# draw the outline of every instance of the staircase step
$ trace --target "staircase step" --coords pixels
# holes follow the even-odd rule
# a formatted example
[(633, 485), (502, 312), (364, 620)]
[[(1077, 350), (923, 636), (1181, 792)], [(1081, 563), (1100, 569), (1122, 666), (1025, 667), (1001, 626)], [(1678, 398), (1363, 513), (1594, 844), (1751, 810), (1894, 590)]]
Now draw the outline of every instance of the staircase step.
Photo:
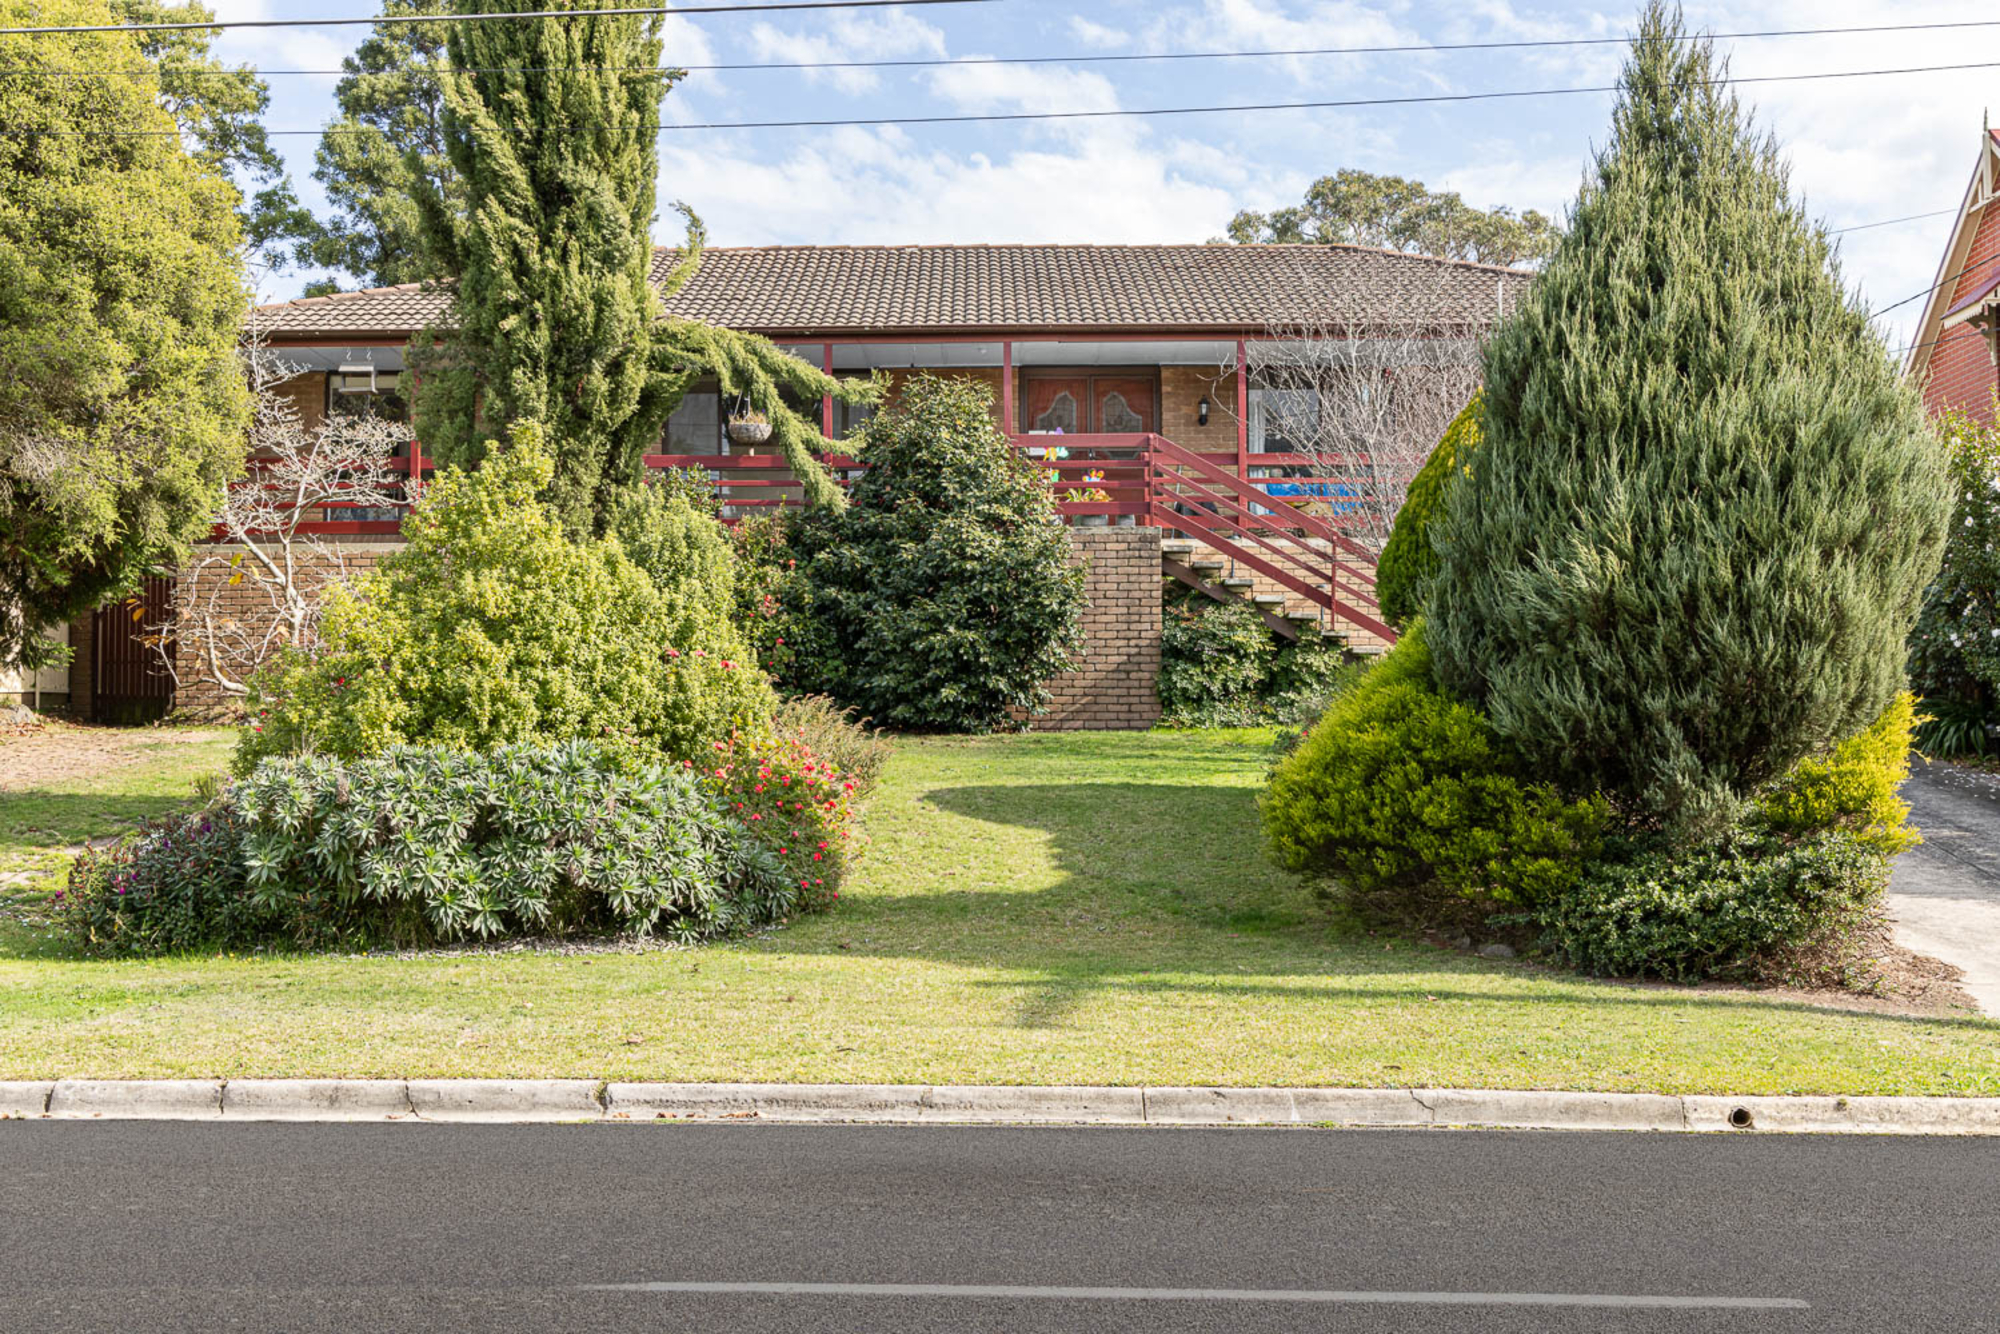
[(1219, 571), (1225, 568), (1225, 562), (1219, 559), (1195, 559), (1187, 563), (1197, 572), (1210, 572)]
[(1191, 541), (1164, 541), (1160, 544), (1163, 556), (1178, 558), (1183, 558), (1193, 553), (1196, 544)]
[(1281, 608), (1287, 600), (1283, 594), (1254, 594), (1251, 601), (1258, 606), (1268, 608)]
[(1224, 588), (1232, 590), (1242, 590), (1254, 587), (1254, 580), (1246, 577), (1232, 576), (1219, 581)]

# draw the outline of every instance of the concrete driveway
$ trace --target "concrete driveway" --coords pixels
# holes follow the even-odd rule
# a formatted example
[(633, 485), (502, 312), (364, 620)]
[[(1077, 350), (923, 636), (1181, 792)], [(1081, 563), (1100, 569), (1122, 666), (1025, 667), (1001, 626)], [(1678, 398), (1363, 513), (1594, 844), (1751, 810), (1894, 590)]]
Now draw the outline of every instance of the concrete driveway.
[(2000, 776), (1919, 760), (1903, 790), (1925, 842), (1897, 859), (1887, 900), (1898, 944), (1952, 964), (1964, 971), (1963, 987), (1988, 1015), (2000, 1016)]

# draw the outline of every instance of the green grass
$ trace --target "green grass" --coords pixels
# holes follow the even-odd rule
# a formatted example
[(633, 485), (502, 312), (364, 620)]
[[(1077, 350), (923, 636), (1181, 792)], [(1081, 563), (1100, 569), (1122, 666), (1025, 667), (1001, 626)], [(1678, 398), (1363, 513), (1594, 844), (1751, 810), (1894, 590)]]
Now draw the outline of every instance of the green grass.
[[(191, 783), (197, 775), (221, 772), (226, 766), (235, 735), (229, 731), (158, 728), (118, 735), (119, 763), (91, 776), (51, 780), (22, 789), (0, 790), (0, 872), (30, 870), (53, 877), (68, 863), (60, 849), (127, 832), (142, 820), (185, 806)], [(0, 918), (0, 951), (9, 946), (6, 921)], [(7, 763), (7, 751), (0, 747), (0, 767)]]
[(1766, 1093), (2000, 1093), (2000, 1026), (1980, 1019), (1921, 1019), (1826, 1009), (1748, 993), (1602, 984), (1336, 929), (1310, 895), (1260, 858), (1254, 804), (1266, 737), (1258, 733), (1150, 733), (904, 742), (871, 805), (869, 854), (835, 912), (751, 942), (641, 954), (516, 954), (421, 958), (239, 957), (104, 963), (29, 957), (0, 943), (0, 1077), (566, 1075), (681, 1080), (1431, 1085)]

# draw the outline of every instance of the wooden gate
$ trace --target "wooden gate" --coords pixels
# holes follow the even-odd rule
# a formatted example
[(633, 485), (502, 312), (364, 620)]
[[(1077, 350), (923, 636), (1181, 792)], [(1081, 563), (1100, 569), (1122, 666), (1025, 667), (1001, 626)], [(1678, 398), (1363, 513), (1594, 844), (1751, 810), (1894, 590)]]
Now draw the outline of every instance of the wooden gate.
[(99, 722), (125, 723), (151, 721), (164, 716), (173, 706), (174, 682), (164, 668), (156, 644), (173, 615), (174, 579), (149, 577), (136, 593), (95, 611), (93, 619), (92, 654), (92, 717)]

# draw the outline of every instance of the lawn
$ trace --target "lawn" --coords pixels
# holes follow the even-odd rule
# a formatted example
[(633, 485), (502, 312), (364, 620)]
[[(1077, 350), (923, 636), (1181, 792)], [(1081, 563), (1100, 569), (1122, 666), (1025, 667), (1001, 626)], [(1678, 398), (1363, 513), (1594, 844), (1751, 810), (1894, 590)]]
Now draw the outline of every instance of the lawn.
[[(1133, 733), (902, 742), (868, 814), (873, 846), (835, 912), (756, 939), (696, 949), (617, 953), (528, 952), (391, 957), (208, 957), (100, 964), (50, 956), (50, 941), (0, 927), (0, 1076), (582, 1076), (676, 1080), (1162, 1083), (1496, 1086), (1676, 1091), (2000, 1094), (2000, 1025), (1974, 1018), (1922, 1018), (1821, 1008), (1767, 995), (1590, 982), (1335, 927), (1311, 895), (1261, 860), (1254, 807), (1267, 738), (1260, 733)], [(0, 830), (48, 823), (18, 808), (50, 800), (80, 827), (103, 804), (160, 800), (159, 775), (137, 766), (104, 777), (97, 792), (0, 794)], [(189, 745), (181, 779), (223, 762), (219, 745)]]

